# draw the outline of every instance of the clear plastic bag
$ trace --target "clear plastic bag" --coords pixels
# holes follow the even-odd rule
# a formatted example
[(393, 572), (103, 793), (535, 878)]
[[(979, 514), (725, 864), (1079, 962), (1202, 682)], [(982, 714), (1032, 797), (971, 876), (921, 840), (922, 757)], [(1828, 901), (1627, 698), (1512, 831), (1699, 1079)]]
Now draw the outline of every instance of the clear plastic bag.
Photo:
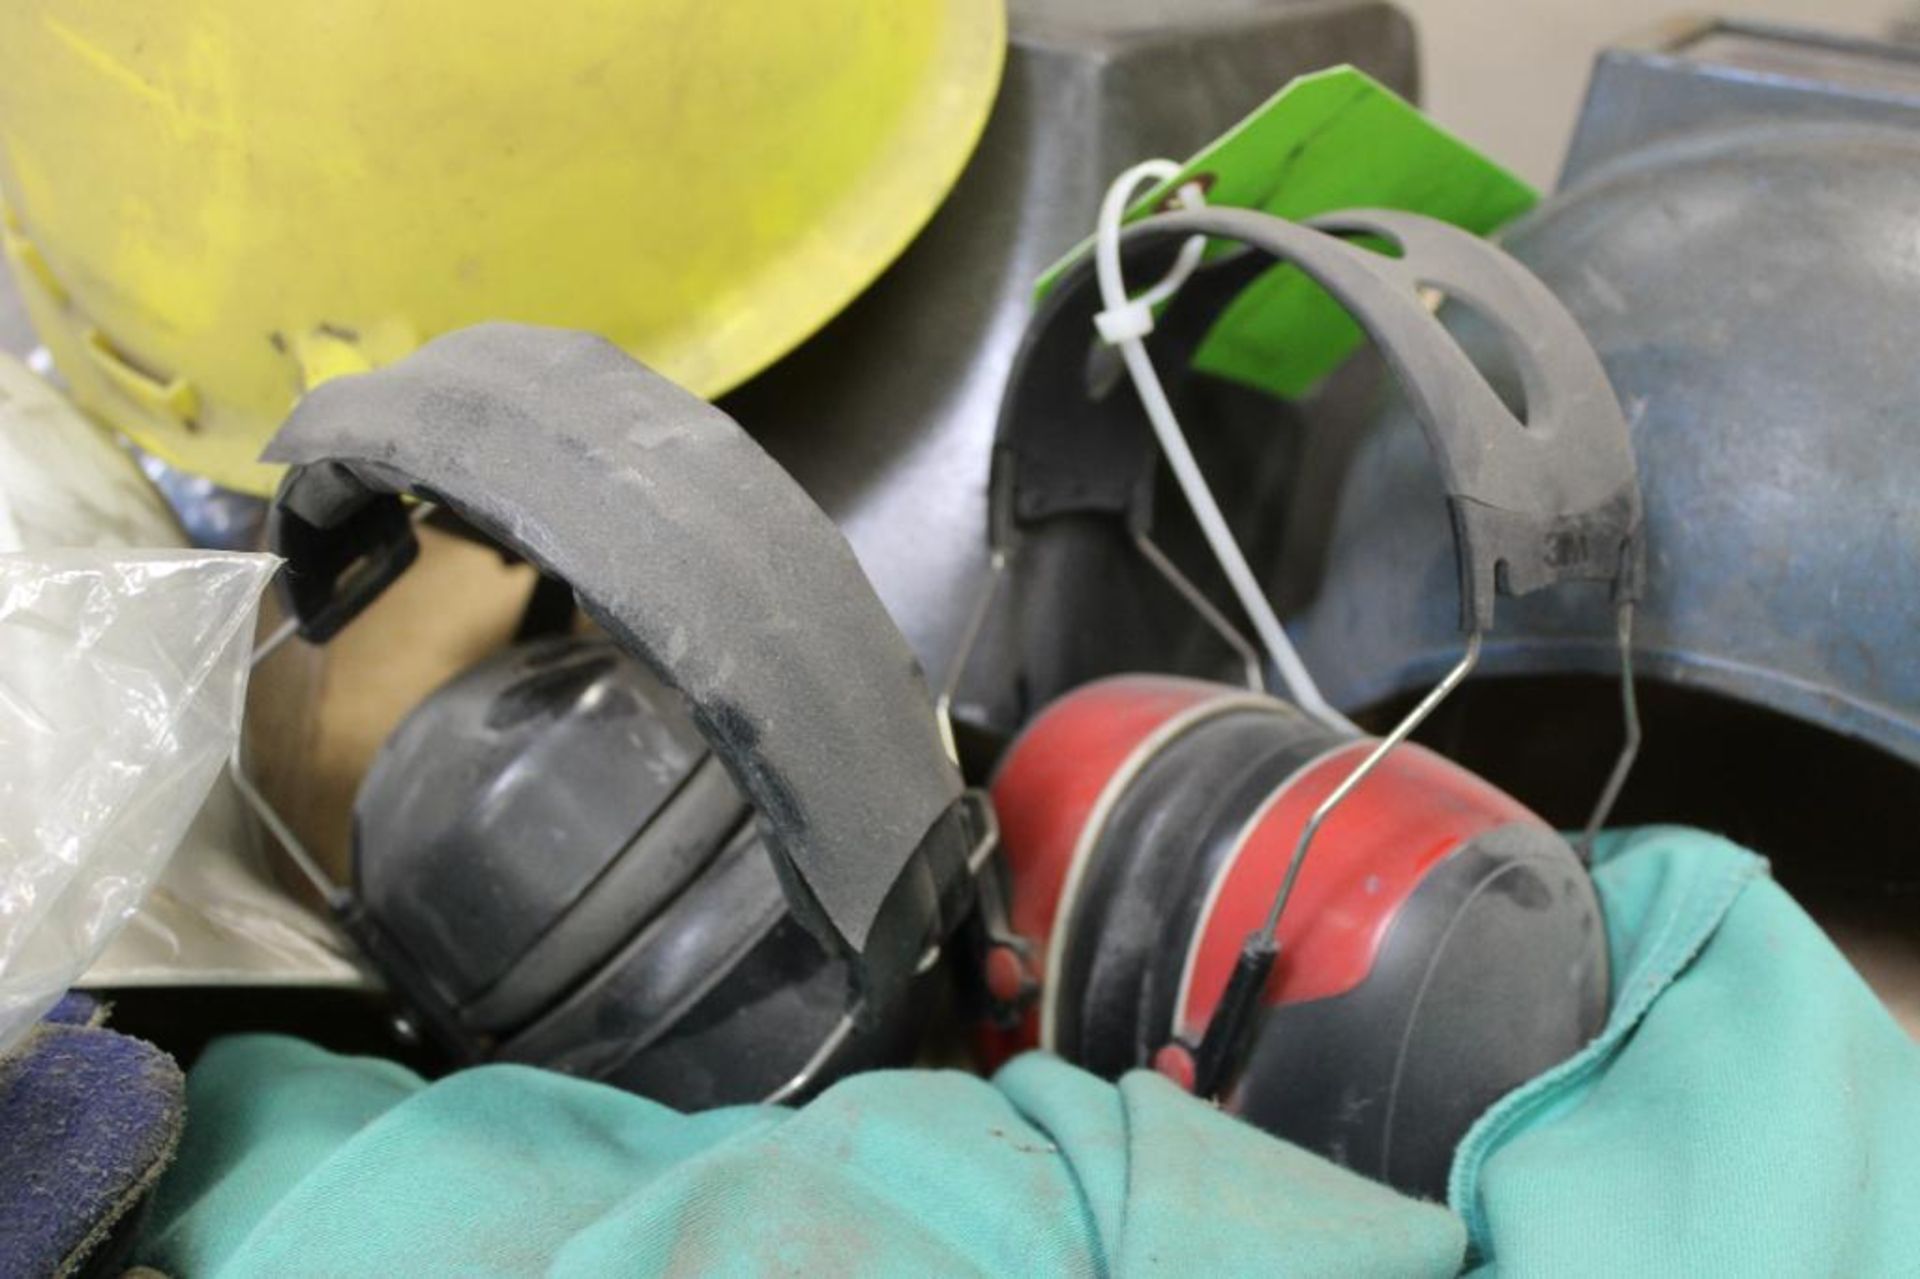
[[(365, 981), (348, 944), (326, 917), (308, 908), (280, 885), (256, 823), (231, 780), (222, 777), (139, 910), (76, 984), (94, 988), (228, 984), (359, 985)], [(215, 490), (148, 457), (137, 460), (29, 368), (0, 352), (0, 552), (119, 547), (147, 550), (184, 547), (187, 542), (143, 468), (188, 500), (189, 518), (204, 545), (233, 550), (256, 544), (263, 502)], [(296, 702), (311, 691), (282, 682), (276, 690), (270, 673), (260, 692)]]
[(135, 910), (199, 811), (239, 735), (258, 601), (278, 562), (268, 555), (183, 551), (70, 550), (0, 554), (0, 1052), (12, 1044), (82, 972)]

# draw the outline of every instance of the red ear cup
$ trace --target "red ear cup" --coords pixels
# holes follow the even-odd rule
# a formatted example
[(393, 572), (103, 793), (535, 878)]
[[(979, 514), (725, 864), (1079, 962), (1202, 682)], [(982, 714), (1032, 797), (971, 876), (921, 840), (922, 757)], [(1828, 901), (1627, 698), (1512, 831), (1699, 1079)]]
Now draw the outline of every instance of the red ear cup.
[[(1407, 1191), (1442, 1197), (1452, 1149), (1478, 1114), (1501, 1094), (1580, 1048), (1604, 1020), (1608, 971), (1604, 930), (1590, 880), (1569, 846), (1513, 798), (1422, 747), (1395, 749), (1319, 830), (1278, 933), (1280, 952), (1252, 1043), (1221, 1100), (1253, 1122)], [(1014, 1033), (988, 1042), (989, 1053), (1039, 1044), (1108, 1075), (1151, 1064), (1187, 1085), (1188, 1045), (1199, 1041), (1247, 935), (1261, 925), (1308, 815), (1366, 754), (1368, 739), (1336, 733), (1278, 700), (1224, 686), (1158, 676), (1124, 676), (1086, 685), (1049, 706), (1011, 746), (992, 786), (1008, 879), (1010, 927), (1025, 943), (1040, 992)]]

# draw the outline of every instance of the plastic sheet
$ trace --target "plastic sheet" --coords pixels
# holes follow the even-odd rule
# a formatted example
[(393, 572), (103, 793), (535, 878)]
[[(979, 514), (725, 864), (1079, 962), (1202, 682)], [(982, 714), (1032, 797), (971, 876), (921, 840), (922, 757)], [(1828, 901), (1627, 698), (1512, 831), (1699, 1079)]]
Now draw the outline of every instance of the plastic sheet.
[[(348, 944), (326, 917), (307, 908), (277, 882), (269, 848), (237, 791), (224, 776), (214, 783), (210, 796), (142, 907), (77, 983), (84, 987), (252, 985), (356, 985), (365, 983)], [(141, 471), (159, 465), (117, 444), (31, 369), (0, 352), (0, 552), (85, 548), (173, 549), (187, 544), (159, 492)], [(197, 535), (220, 534), (216, 549), (244, 549), (241, 540), (257, 532), (259, 501), (216, 491), (194, 493), (187, 507)], [(305, 687), (290, 687), (284, 670), (254, 679), (255, 692), (296, 712)], [(203, 482), (161, 467), (181, 501), (181, 491)]]
[(133, 913), (200, 810), (239, 734), (258, 601), (277, 563), (266, 555), (183, 551), (68, 550), (0, 555), (0, 1051), (4, 1051), (80, 975)]
[(307, 908), (276, 880), (270, 860), (270, 843), (224, 772), (142, 905), (75, 984), (81, 989), (108, 990), (138, 987), (285, 986), (363, 987), (370, 980), (354, 960), (351, 946), (325, 916)]

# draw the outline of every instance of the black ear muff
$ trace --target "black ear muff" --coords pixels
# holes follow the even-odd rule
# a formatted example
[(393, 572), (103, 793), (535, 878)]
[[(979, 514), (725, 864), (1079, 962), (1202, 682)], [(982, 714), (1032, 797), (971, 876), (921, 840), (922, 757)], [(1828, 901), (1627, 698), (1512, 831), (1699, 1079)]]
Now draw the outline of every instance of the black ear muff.
[[(440, 1038), (464, 1059), (524, 1061), (608, 1082), (687, 1110), (768, 1096), (794, 1077), (847, 1011), (849, 966), (797, 923), (788, 906), (752, 810), (668, 691), (608, 640), (560, 638), (510, 646), (425, 698), (383, 746), (356, 796), (353, 931), (384, 951), (389, 979), (452, 1017)], [(918, 1031), (917, 1001), (905, 1000), (893, 1012), (852, 1030), (816, 1083), (865, 1066), (904, 1062)]]
[(816, 1082), (888, 1039), (910, 990), (966, 907), (991, 821), (964, 790), (915, 662), (834, 526), (731, 420), (596, 337), (490, 324), (437, 339), (394, 367), (325, 384), (302, 401), (265, 454), (292, 467), (269, 515), (269, 540), (288, 561), (283, 595), (307, 638), (324, 641), (401, 572), (415, 553), (402, 495), (436, 503), (571, 590), (612, 642), (550, 641), (506, 653), (439, 690), (383, 750), (356, 804), (357, 936), (438, 1038), (464, 1056), (546, 1060), (689, 1104), (751, 1100)]
[[(982, 981), (998, 1021), (981, 1036), (989, 1057), (1038, 1043), (1109, 1075), (1148, 1064), (1267, 1128), (1403, 1189), (1442, 1199), (1452, 1150), (1473, 1120), (1502, 1093), (1576, 1052), (1603, 1024), (1609, 988), (1605, 931), (1593, 886), (1574, 848), (1513, 799), (1420, 746), (1376, 744), (1330, 713), (1318, 718), (1260, 691), (1165, 676), (1119, 675), (1086, 683), (1045, 705), (1003, 756), (993, 784), (1009, 902)], [(1152, 327), (1154, 354), (1173, 371), (1175, 399), (1188, 389), (1187, 359), (1222, 307), (1277, 260), (1300, 269), (1346, 306), (1373, 340), (1420, 415), (1453, 513), (1468, 656), (1449, 679), (1463, 677), (1494, 618), (1495, 598), (1570, 582), (1608, 583), (1625, 617), (1641, 574), (1640, 494), (1624, 421), (1590, 346), (1547, 290), (1495, 247), (1446, 225), (1407, 214), (1362, 211), (1298, 225), (1243, 210), (1207, 209), (1147, 218), (1122, 233), (1121, 259), (1146, 279), (1195, 234), (1247, 246), (1197, 269)], [(1005, 563), (1040, 545), (1073, 546), (1102, 520), (1130, 545), (1152, 526), (1156, 440), (1132, 385), (1087, 376), (1100, 300), (1088, 262), (1066, 275), (1036, 313), (1007, 391), (995, 461), (993, 535)], [(1527, 412), (1521, 421), (1433, 315), (1432, 291), (1464, 300), (1514, 338)], [(1020, 956), (1024, 986), (995, 978), (996, 951)], [(1393, 247), (1390, 256), (1351, 241), (1360, 235)], [(1057, 669), (1016, 655), (1015, 670)]]

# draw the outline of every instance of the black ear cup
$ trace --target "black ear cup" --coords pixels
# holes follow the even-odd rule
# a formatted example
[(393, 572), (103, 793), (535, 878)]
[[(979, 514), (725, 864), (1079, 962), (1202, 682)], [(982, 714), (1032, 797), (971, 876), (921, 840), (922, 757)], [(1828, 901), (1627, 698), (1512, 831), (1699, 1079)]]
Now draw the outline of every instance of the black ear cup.
[[(419, 705), (385, 744), (363, 784), (355, 807), (356, 924), (402, 989), (439, 1010), (426, 1021), (460, 1060), (516, 1059), (610, 1082), (685, 1109), (761, 1099), (781, 1088), (835, 1031), (849, 1004), (849, 968), (793, 919), (751, 810), (669, 692), (609, 641), (560, 637), (509, 648), (454, 679)], [(909, 1052), (913, 1035), (902, 1005), (852, 1034), (823, 1070), (820, 1081)]]
[(1500, 1098), (1580, 1051), (1606, 1024), (1610, 978), (1604, 919), (1592, 881), (1565, 841), (1536, 821), (1498, 826), (1458, 845), (1424, 874), (1404, 904), (1383, 923), (1376, 959), (1364, 982), (1340, 997), (1290, 1003), (1272, 1010), (1252, 1042), (1233, 1106), (1248, 1119), (1409, 1193), (1444, 1201), (1455, 1150), (1475, 1122)]
[[(362, 911), (393, 937), (429, 985), (480, 1032), (509, 1028), (576, 982), (619, 943), (623, 932), (594, 945), (576, 923), (599, 909), (625, 930), (639, 925), (710, 860), (747, 810), (733, 788), (696, 785), (710, 774), (708, 750), (660, 685), (637, 674), (610, 643), (561, 638), (508, 649), (456, 677), (413, 710), (382, 747), (363, 782), (355, 803), (355, 891)], [(635, 865), (634, 845), (652, 833), (647, 892), (602, 892), (613, 870)]]
[(830, 955), (790, 914), (759, 832), (748, 822), (704, 871), (642, 930), (548, 1012), (500, 1045), (499, 1056), (596, 1078), (688, 1110), (779, 1096), (818, 1052), (829, 1054), (816, 1074), (784, 1100), (797, 1100), (855, 1070), (907, 1063), (919, 1033), (918, 1002), (906, 998), (838, 1039), (847, 1011), (850, 976), (845, 961)]

